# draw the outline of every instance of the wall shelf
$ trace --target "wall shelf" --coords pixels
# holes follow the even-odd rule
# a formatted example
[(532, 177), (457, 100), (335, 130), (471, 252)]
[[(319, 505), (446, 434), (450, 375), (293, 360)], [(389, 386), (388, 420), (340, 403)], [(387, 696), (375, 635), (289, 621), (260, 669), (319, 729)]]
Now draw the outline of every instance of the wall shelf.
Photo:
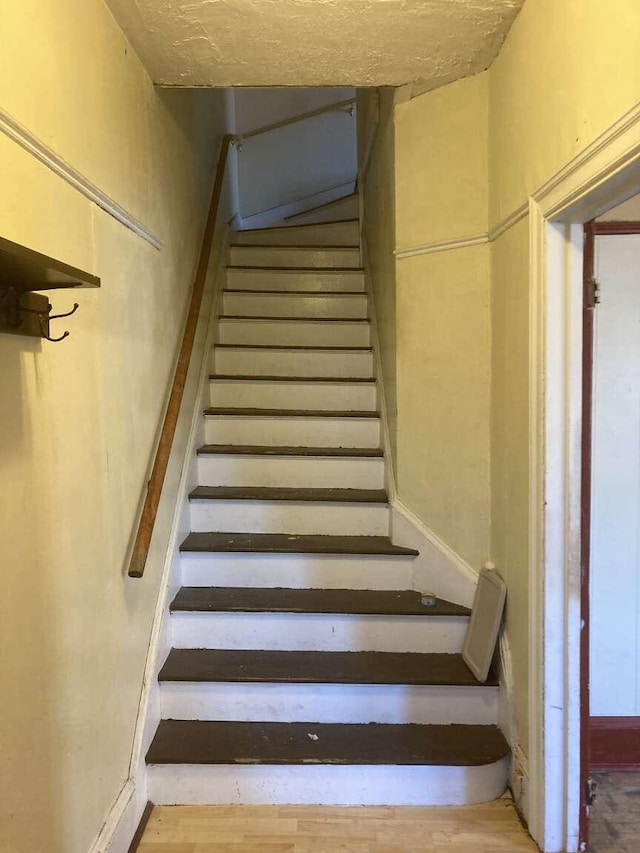
[(61, 314), (54, 314), (49, 298), (40, 292), (64, 289), (73, 289), (100, 286), (100, 278), (52, 258), (0, 237), (0, 333), (40, 338), (58, 343), (70, 334), (66, 331), (57, 337), (51, 334), (51, 321), (69, 316), (75, 313), (78, 307), (77, 302), (71, 311)]

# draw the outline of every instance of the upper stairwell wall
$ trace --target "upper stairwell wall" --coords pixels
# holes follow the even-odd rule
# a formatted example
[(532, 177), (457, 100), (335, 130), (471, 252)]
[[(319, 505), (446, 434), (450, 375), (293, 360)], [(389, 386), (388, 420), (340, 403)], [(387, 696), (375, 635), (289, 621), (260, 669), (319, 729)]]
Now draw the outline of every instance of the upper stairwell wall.
[[(489, 555), (490, 482), (489, 477), (490, 354), (489, 248), (486, 243), (458, 249), (455, 242), (471, 235), (486, 234), (488, 209), (488, 79), (483, 73), (395, 106), (392, 115), (390, 96), (381, 97), (380, 119), (364, 184), (365, 206), (364, 227), (377, 309), (389, 425), (396, 456), (396, 485), (399, 499), (451, 550), (477, 571)], [(418, 250), (414, 256), (393, 258), (391, 240), (394, 226), (397, 251)], [(384, 201), (392, 192), (395, 171), (395, 210)], [(448, 242), (449, 251), (432, 250)]]
[[(287, 215), (305, 209), (304, 199), (309, 199), (306, 208), (352, 192), (357, 170), (355, 118), (342, 111), (329, 111), (244, 140), (238, 155), (238, 178), (241, 218), (245, 219), (275, 210), (274, 222), (280, 220), (279, 208), (301, 202), (297, 209), (286, 210)], [(236, 132), (241, 134), (313, 111), (328, 105), (355, 98), (355, 90), (351, 88), (264, 88), (264, 89), (233, 89)], [(260, 227), (270, 224), (268, 220), (257, 222)], [(326, 195), (326, 191), (333, 191), (333, 195)], [(248, 226), (255, 227), (249, 219)]]
[[(164, 242), (160, 251), (120, 224), (6, 135), (0, 133), (0, 235), (100, 276), (101, 289), (51, 293), (55, 311), (81, 303), (76, 316), (52, 326), (54, 334), (68, 327), (71, 336), (60, 345), (0, 334), (0, 552), (4, 569), (0, 626), (2, 688), (0, 849), (14, 853), (88, 853), (127, 777), (150, 631), (162, 566), (162, 555), (151, 554), (144, 580), (127, 579), (125, 560), (184, 324), (221, 135), (225, 130), (223, 92), (157, 91), (102, 0), (23, 0), (3, 7), (0, 31), (0, 104), (7, 113), (138, 219)], [(232, 214), (227, 197), (222, 220)]]

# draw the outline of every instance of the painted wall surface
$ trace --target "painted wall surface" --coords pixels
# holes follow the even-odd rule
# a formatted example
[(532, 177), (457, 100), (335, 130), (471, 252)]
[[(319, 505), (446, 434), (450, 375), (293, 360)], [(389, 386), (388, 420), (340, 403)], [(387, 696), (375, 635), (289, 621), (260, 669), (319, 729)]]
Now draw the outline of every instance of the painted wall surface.
[(609, 210), (605, 213), (598, 217), (598, 221), (640, 221), (640, 194), (636, 194), (619, 205)]
[[(238, 173), (241, 215), (245, 218), (354, 181), (357, 170), (356, 119), (343, 110), (324, 113), (243, 141), (242, 149), (238, 154)], [(355, 90), (346, 88), (310, 89), (234, 89), (235, 111), (237, 132), (242, 133), (355, 97)]]
[[(363, 225), (366, 238), (368, 268), (375, 299), (382, 372), (393, 467), (395, 472), (397, 460), (396, 323), (396, 264), (393, 253), (395, 245), (395, 180), (394, 151), (393, 90), (382, 88), (377, 96), (374, 90), (368, 104), (363, 104), (363, 117), (359, 142), (361, 147), (360, 161), (366, 156), (365, 146), (370, 138), (377, 117), (377, 125), (369, 158), (368, 170), (363, 179), (364, 195)], [(375, 110), (371, 100), (377, 103)]]
[[(475, 569), (489, 557), (490, 478), (489, 474), (490, 346), (489, 250), (486, 244), (465, 249), (398, 259), (396, 306), (397, 360), (397, 447), (399, 496), (420, 519)], [(487, 74), (481, 74), (399, 105), (395, 109), (396, 242), (399, 249), (464, 238), (487, 231)]]
[(490, 329), (489, 249), (484, 245), (460, 250), (413, 257), (397, 261), (397, 309), (398, 491), (400, 499), (461, 557), (478, 570), (489, 555), (490, 525), (489, 438)]
[(640, 505), (640, 235), (601, 235), (595, 237), (595, 275), (601, 286), (601, 300), (594, 313), (592, 500), (590, 583), (590, 710), (593, 716), (640, 716), (640, 541), (638, 534)]
[(488, 218), (487, 174), (488, 142), (488, 75), (483, 73), (418, 97), (396, 107), (397, 248), (401, 250), (486, 233)]
[(54, 309), (65, 310), (78, 300), (80, 311), (53, 329), (70, 329), (71, 337), (59, 345), (0, 334), (0, 553), (4, 570), (0, 612), (0, 677), (3, 698), (0, 709), (0, 849), (12, 853), (87, 853), (128, 773), (134, 728), (162, 561), (161, 549), (150, 561), (143, 581), (125, 577), (125, 559), (184, 322), (223, 120), (222, 93), (157, 92), (102, 0), (25, 0), (4, 6), (0, 14), (0, 105), (10, 114), (136, 216), (165, 242), (159, 252), (91, 203), (14, 142), (0, 134), (0, 235), (101, 276), (102, 289), (53, 294)]
[(504, 218), (525, 201), (528, 193), (541, 185), (598, 135), (634, 105), (640, 96), (640, 65), (637, 48), (640, 41), (640, 9), (634, 0), (619, 0), (606, 6), (596, 0), (527, 0), (490, 71), (491, 107), (491, 224)]
[[(640, 94), (640, 65), (637, 48), (640, 41), (640, 8), (634, 0), (623, 0), (606, 6), (594, 0), (527, 0), (489, 72), (490, 88), (490, 223), (491, 227), (526, 203), (528, 194), (542, 184), (636, 103)], [(517, 716), (523, 750), (528, 752), (528, 490), (529, 484), (528, 399), (529, 387), (528, 364), (528, 224), (525, 219), (492, 244), (492, 334), (493, 338), (492, 427), (492, 555), (508, 582), (507, 624), (512, 652)]]

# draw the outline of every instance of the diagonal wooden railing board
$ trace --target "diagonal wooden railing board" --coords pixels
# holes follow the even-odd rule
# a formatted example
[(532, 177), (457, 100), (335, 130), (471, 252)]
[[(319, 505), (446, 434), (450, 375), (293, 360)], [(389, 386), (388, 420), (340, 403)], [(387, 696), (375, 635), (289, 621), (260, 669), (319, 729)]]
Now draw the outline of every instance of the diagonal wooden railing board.
[(142, 578), (148, 554), (179, 416), (189, 365), (191, 358), (213, 244), (223, 187), (228, 154), (233, 137), (227, 133), (222, 139), (212, 194), (185, 327), (167, 406), (151, 472), (129, 562), (128, 575), (134, 578)]
[(259, 135), (283, 128), (290, 125), (330, 112), (348, 112), (355, 107), (356, 102), (355, 98), (351, 98), (340, 101), (331, 103), (313, 110), (298, 114), (274, 123), (262, 126), (246, 132), (234, 135), (233, 140), (240, 143)]

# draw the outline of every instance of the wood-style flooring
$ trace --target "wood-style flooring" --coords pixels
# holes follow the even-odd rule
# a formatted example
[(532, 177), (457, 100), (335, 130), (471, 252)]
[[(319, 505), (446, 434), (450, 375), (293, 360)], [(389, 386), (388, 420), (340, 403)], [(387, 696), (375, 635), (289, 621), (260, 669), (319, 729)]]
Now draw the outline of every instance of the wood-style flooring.
[(589, 853), (637, 853), (640, 848), (640, 771), (627, 772), (618, 771), (591, 773), (597, 785), (597, 793), (596, 800), (591, 810)]
[(154, 807), (137, 853), (519, 853), (538, 851), (537, 847), (520, 824), (511, 800), (505, 797), (492, 803), (462, 807), (336, 807), (304, 806), (168, 806)]

